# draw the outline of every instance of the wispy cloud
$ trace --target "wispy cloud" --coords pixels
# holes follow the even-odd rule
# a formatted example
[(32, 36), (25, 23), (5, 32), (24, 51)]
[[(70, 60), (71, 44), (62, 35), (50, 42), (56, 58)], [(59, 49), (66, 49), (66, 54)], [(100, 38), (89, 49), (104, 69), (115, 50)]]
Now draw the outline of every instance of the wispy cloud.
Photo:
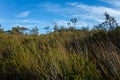
[(27, 19), (23, 19), (21, 20), (12, 20), (12, 22), (25, 23), (43, 23), (43, 21), (41, 20), (35, 20)]
[(70, 21), (64, 20), (59, 20), (55, 22), (60, 26), (65, 26), (66, 27), (68, 22)]
[(111, 15), (116, 17), (115, 18), (119, 19), (120, 17), (120, 10), (119, 9), (109, 8), (111, 7), (97, 6), (93, 6), (84, 4), (77, 2), (67, 2), (67, 5), (72, 6), (76, 8), (75, 10), (76, 10), (80, 9), (82, 13), (83, 12), (85, 13), (81, 15), (82, 14), (76, 14), (76, 13), (72, 16), (77, 16), (83, 19), (89, 19), (94, 20), (99, 22), (103, 21), (103, 17), (102, 17), (105, 12), (107, 12)]
[(24, 17), (22, 18), (27, 17), (28, 17), (31, 12), (32, 11), (23, 11), (25, 12), (21, 12), (19, 15), (18, 13), (18, 17)]
[[(76, 2), (74, 3), (69, 3), (69, 5), (83, 10), (84, 11), (86, 11), (90, 13), (102, 14), (106, 12), (110, 12), (108, 13), (115, 15), (120, 15), (120, 10), (115, 9), (107, 7), (101, 6), (91, 6), (84, 4)], [(67, 4), (68, 4), (68, 3), (67, 2)]]
[(114, 5), (118, 7), (120, 7), (120, 1), (116, 1)]
[(48, 8), (55, 7), (59, 7), (60, 5), (59, 4), (55, 4), (50, 2), (44, 2), (46, 3), (39, 4), (38, 7), (44, 7)]
[(48, 12), (53, 12), (51, 13), (56, 14), (61, 13), (65, 11), (65, 7), (63, 8), (60, 4), (50, 3), (52, 2), (48, 2), (40, 4), (39, 3), (39, 8), (43, 8), (44, 10)]
[[(50, 3), (46, 3), (40, 4), (42, 5), (38, 7), (41, 7), (47, 11), (53, 13), (57, 13), (57, 15), (60, 15), (69, 19), (69, 18), (73, 18), (74, 17), (79, 18), (79, 22), (83, 22), (78, 24), (81, 25), (86, 25), (84, 26), (91, 24), (89, 25), (94, 24), (92, 25), (100, 23), (104, 21), (104, 13), (107, 12), (112, 16), (114, 16), (118, 21), (119, 22), (120, 22), (119, 17), (120, 19), (120, 10), (116, 8), (103, 6), (101, 5), (102, 6), (98, 5), (100, 6), (92, 5), (90, 5), (84, 4), (80, 2), (66, 2), (64, 6), (64, 7), (60, 4)], [(59, 23), (64, 24), (67, 22), (63, 20), (62, 21), (58, 21)], [(116, 4), (119, 4), (117, 1)], [(83, 23), (85, 24), (82, 24)]]
[(120, 0), (100, 0), (98, 1), (104, 2), (116, 7), (120, 7)]
[[(67, 28), (70, 26), (66, 23), (70, 22), (71, 21), (63, 20), (59, 20), (55, 23), (57, 23), (59, 27), (63, 26)], [(81, 21), (76, 23), (76, 28), (85, 27), (90, 25), (91, 27), (91, 24), (85, 21)]]
[(94, 18), (90, 16), (92, 16), (99, 18), (101, 17), (99, 16), (103, 16), (104, 13), (107, 12), (113, 16), (117, 17), (120, 16), (120, 10), (119, 9), (109, 8), (111, 7), (98, 6), (94, 6), (88, 5), (78, 2), (66, 2), (66, 4), (63, 8), (62, 5), (51, 3), (46, 3), (42, 4), (43, 8), (48, 9), (46, 10), (50, 11), (54, 13), (59, 12), (59, 14), (60, 14), (64, 13), (62, 14), (70, 16), (77, 15), (76, 17), (80, 17), (85, 18), (83, 17)]

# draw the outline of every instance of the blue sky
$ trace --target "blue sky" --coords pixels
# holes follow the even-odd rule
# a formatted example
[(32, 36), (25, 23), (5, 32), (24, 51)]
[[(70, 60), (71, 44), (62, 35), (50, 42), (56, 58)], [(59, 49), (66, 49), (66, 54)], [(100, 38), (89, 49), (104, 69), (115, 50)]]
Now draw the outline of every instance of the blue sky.
[(45, 33), (44, 27), (48, 26), (52, 29), (55, 22), (58, 23), (59, 26), (63, 26), (67, 27), (67, 21), (68, 23), (70, 19), (76, 17), (74, 18), (78, 18), (78, 20), (77, 27), (88, 26), (93, 27), (91, 26), (96, 25), (104, 21), (104, 16), (102, 15), (106, 12), (108, 12), (110, 15), (115, 17), (119, 24), (120, 22), (120, 0), (1, 0), (0, 3), (0, 22), (6, 31), (7, 30), (18, 25), (20, 26), (24, 26), (28, 28), (33, 28), (34, 26), (38, 26), (40, 30), (40, 33)]

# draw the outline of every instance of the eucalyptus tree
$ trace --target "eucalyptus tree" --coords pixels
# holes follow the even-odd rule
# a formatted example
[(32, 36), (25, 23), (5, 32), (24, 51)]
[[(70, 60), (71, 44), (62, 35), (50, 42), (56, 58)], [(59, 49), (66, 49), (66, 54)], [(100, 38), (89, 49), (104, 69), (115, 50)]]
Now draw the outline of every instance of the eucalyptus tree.
[(37, 26), (33, 27), (35, 28), (32, 28), (32, 30), (30, 30), (30, 34), (33, 35), (38, 35), (39, 34), (39, 30)]
[(71, 21), (66, 24), (68, 25), (70, 30), (75, 30), (76, 24), (78, 21), (78, 19), (77, 18), (73, 18), (69, 20)]
[(96, 26), (94, 26), (95, 29), (100, 30), (114, 30), (118, 25), (118, 24), (114, 17), (110, 16), (110, 14), (106, 13), (104, 14), (105, 18), (105, 21), (100, 24)]
[[(29, 29), (25, 27), (15, 26), (17, 27), (13, 27), (11, 33), (12, 34), (24, 34), (24, 30), (25, 31)], [(9, 32), (10, 32), (10, 31), (9, 30)]]

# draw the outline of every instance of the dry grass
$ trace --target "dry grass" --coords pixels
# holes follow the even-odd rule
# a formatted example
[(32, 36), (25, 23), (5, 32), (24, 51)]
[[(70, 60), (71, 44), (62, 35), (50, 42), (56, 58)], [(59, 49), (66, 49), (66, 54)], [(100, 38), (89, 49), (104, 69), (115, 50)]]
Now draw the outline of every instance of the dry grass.
[(119, 80), (119, 65), (120, 67), (119, 58), (119, 54), (116, 47), (107, 36), (99, 35), (92, 35), (91, 37), (91, 32), (87, 32), (77, 31), (76, 33), (74, 32), (63, 32), (59, 34), (53, 33), (46, 35), (37, 36), (9, 35), (0, 35), (0, 76), (1, 80)]

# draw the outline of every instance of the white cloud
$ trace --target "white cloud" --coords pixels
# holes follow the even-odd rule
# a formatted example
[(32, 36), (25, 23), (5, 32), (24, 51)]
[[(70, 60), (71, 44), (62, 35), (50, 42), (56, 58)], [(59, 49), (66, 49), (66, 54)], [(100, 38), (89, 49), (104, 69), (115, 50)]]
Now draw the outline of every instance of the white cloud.
[(114, 5), (118, 7), (120, 7), (120, 1), (115, 1), (115, 4)]
[(113, 5), (111, 6), (120, 7), (120, 1), (118, 0), (99, 0), (99, 1), (107, 3)]
[(80, 3), (76, 2), (72, 2), (70, 3), (71, 2), (66, 3), (70, 6), (72, 6), (77, 9), (74, 10), (78, 10), (79, 9), (82, 13), (83, 11), (83, 14), (73, 13), (75, 14), (71, 16), (76, 16), (81, 18), (84, 19), (89, 19), (94, 20), (98, 22), (104, 21), (103, 20), (103, 15), (106, 11), (107, 12), (112, 16), (113, 16), (120, 21), (119, 18), (120, 20), (120, 10), (119, 9), (109, 8), (111, 7), (97, 6), (93, 6)]
[(60, 5), (59, 4), (55, 4), (50, 2), (46, 2), (46, 3), (39, 4), (38, 7), (44, 7), (48, 8), (55, 7), (59, 7)]
[[(76, 17), (74, 18), (78, 18), (78, 21), (82, 23), (77, 24), (80, 26), (87, 26), (87, 25), (91, 26), (92, 24), (95, 25), (100, 23), (104, 21), (105, 17), (104, 18), (104, 13), (107, 12), (112, 16), (114, 16), (117, 21), (120, 22), (120, 9), (115, 8), (111, 7), (106, 7), (101, 5), (101, 6), (92, 5), (88, 5), (78, 2), (67, 2), (65, 6), (64, 4), (64, 8), (62, 5), (58, 4), (50, 3), (46, 3), (42, 4), (42, 8), (43, 8), (49, 12), (54, 13), (56, 13), (58, 15), (68, 18), (68, 19)], [(58, 22), (58, 23), (62, 25), (62, 24), (65, 25), (66, 23), (66, 21), (64, 20), (60, 20), (56, 22)], [(120, 4), (120, 3), (117, 2), (119, 1), (113, 1), (117, 3), (115, 4)]]
[(13, 22), (22, 22), (25, 23), (23, 22), (27, 23), (31, 21), (27, 20), (13, 20)]
[(17, 16), (20, 17), (28, 17), (31, 12), (32, 11), (25, 11), (21, 13)]
[(79, 28), (82, 27), (87, 27), (91, 24), (90, 23), (85, 21), (80, 21), (82, 22), (78, 22), (76, 26)]
[[(113, 16), (118, 19), (119, 17), (120, 19), (120, 11), (119, 9), (109, 8), (111, 7), (98, 6), (88, 5), (78, 2), (67, 2), (65, 6), (63, 8), (62, 5), (51, 3), (46, 3), (42, 4), (42, 7), (46, 9), (46, 10), (51, 12), (53, 13), (57, 13), (59, 15), (63, 15), (65, 17), (69, 18), (73, 17), (77, 17), (83, 19), (83, 20), (88, 19), (92, 19), (98, 22), (104, 21), (103, 20), (103, 16), (105, 12), (107, 12), (112, 16)], [(118, 1), (117, 3), (119, 4)]]
[(57, 24), (61, 26), (67, 26), (68, 21), (64, 20), (59, 20), (55, 22), (57, 23)]
[[(83, 10), (83, 11), (87, 11), (91, 13), (95, 13), (99, 14), (103, 13), (102, 14), (106, 12), (108, 12), (115, 15), (120, 15), (120, 10), (115, 9), (101, 6), (92, 6), (80, 3), (74, 2), (76, 3), (70, 3), (69, 1), (69, 5)], [(74, 5), (73, 6), (73, 4), (74, 4)]]
[(25, 23), (43, 23), (43, 21), (39, 20), (35, 20), (27, 19), (23, 19), (21, 20), (11, 20), (12, 22)]
[(80, 3), (76, 2), (66, 2), (66, 6), (67, 5), (75, 6)]
[(20, 26), (21, 27), (25, 27), (30, 29), (36, 26), (33, 24), (34, 25), (30, 24), (26, 24), (14, 23), (16, 24), (12, 24), (12, 27)]
[[(67, 23), (71, 21), (63, 20), (59, 20), (56, 22), (60, 28), (60, 26), (69, 27), (69, 25)], [(90, 25), (87, 25), (91, 23), (84, 21), (79, 21), (81, 22), (77, 22), (76, 25), (77, 28), (89, 26)]]
[(53, 12), (54, 14), (58, 14), (63, 15), (68, 13), (72, 13), (76, 12), (74, 9), (69, 6), (64, 5), (64, 6), (60, 4), (50, 3), (52, 2), (47, 2), (45, 3), (40, 4), (37, 6), (41, 9), (42, 7), (45, 11), (49, 12)]

